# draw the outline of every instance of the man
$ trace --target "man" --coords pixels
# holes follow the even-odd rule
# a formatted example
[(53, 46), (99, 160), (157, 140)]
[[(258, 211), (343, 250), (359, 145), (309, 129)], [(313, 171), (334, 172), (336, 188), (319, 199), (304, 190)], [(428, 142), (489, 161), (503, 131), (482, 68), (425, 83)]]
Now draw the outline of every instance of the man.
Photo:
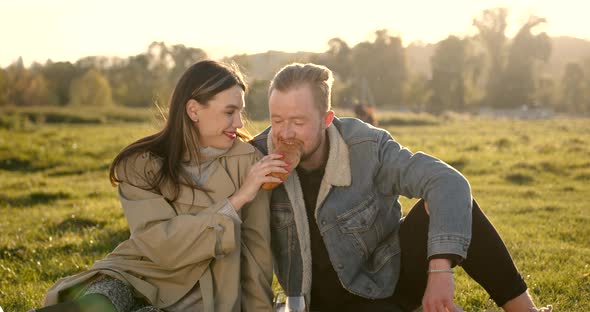
[[(272, 154), (273, 148), (283, 141), (298, 140), (303, 142), (301, 162), (283, 184), (272, 191), (271, 208), (272, 249), (275, 261), (275, 273), (287, 296), (287, 308), (296, 311), (411, 311), (422, 304), (424, 311), (460, 311), (453, 303), (454, 285), (452, 266), (459, 264), (488, 291), (496, 303), (508, 311), (535, 311), (525, 284), (515, 267), (500, 237), (472, 199), (468, 182), (460, 173), (440, 160), (423, 153), (412, 153), (393, 140), (389, 133), (352, 118), (336, 118), (330, 107), (330, 96), (333, 79), (331, 71), (325, 67), (313, 64), (292, 64), (280, 69), (269, 87), (269, 106), (271, 125), (252, 141), (265, 154)], [(422, 199), (403, 220), (398, 199), (399, 195)]]

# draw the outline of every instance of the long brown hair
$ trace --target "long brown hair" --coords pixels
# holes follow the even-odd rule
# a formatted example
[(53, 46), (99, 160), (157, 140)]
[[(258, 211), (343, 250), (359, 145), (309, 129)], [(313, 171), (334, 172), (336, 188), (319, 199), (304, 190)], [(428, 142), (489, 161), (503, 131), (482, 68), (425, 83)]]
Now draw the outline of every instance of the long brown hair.
[[(191, 98), (205, 106), (217, 94), (234, 86), (239, 86), (246, 92), (247, 86), (243, 77), (237, 66), (233, 64), (230, 65), (211, 60), (203, 60), (194, 64), (187, 69), (180, 78), (175, 87), (169, 102), (169, 108), (165, 126), (162, 130), (152, 135), (140, 139), (124, 148), (114, 159), (110, 166), (109, 177), (112, 185), (115, 186), (121, 182), (116, 175), (116, 168), (126, 158), (139, 153), (148, 152), (162, 158), (162, 166), (153, 180), (148, 181), (150, 190), (160, 191), (164, 184), (173, 186), (172, 197), (168, 199), (172, 201), (177, 199), (180, 189), (180, 185), (186, 185), (193, 188), (200, 189), (181, 169), (184, 155), (188, 152), (189, 162), (201, 164), (199, 136), (198, 128), (193, 123), (186, 112), (185, 105)], [(250, 135), (238, 128), (238, 136), (243, 142), (251, 139)]]

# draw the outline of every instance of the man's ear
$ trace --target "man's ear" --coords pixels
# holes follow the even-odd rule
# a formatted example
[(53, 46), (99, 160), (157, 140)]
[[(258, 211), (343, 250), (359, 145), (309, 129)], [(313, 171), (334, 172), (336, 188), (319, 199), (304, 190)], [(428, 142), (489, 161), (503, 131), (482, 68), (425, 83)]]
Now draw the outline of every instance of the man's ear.
[(201, 108), (202, 110), (202, 105), (194, 99), (189, 99), (191, 100), (188, 100), (185, 106), (187, 115), (189, 116), (189, 118), (195, 122), (199, 122), (198, 112)]
[(330, 110), (329, 111), (325, 113), (323, 120), (324, 124), (324, 128), (326, 129), (331, 125), (333, 120), (334, 120), (335, 115), (334, 111)]

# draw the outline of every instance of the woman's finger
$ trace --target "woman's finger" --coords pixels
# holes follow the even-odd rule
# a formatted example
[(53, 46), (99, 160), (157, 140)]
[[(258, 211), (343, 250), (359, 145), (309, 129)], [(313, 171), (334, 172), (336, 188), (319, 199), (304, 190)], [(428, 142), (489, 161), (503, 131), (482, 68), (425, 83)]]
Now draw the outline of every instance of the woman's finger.
[(282, 173), (280, 174), (290, 173), (290, 172), (287, 168), (280, 166), (272, 166), (268, 165), (270, 166), (263, 166), (256, 168), (252, 168), (250, 174), (253, 176), (265, 176), (270, 174), (274, 172), (275, 173)]
[(265, 162), (266, 161), (278, 159), (280, 159), (284, 157), (282, 154), (272, 153), (273, 154), (269, 154), (263, 157), (262, 158), (261, 160)]
[(265, 162), (261, 163), (261, 166), (264, 167), (268, 166), (283, 167), (288, 167), (289, 165), (290, 164), (282, 160), (266, 160)]
[(260, 181), (261, 181), (260, 185), (264, 184), (265, 183), (282, 183), (284, 182), (282, 179), (275, 177), (269, 175), (269, 176), (262, 177)]
[(290, 164), (281, 160), (271, 160), (265, 159), (267, 160), (262, 160), (255, 164), (251, 167), (251, 171), (265, 170), (266, 168), (275, 167), (279, 167), (288, 168)]

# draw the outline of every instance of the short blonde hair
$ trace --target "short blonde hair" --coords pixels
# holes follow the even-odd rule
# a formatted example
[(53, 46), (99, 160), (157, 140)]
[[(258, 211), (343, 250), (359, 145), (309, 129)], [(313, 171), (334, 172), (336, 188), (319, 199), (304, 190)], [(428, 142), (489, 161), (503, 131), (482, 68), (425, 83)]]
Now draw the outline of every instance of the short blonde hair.
[(322, 113), (331, 110), (331, 90), (334, 80), (333, 75), (331, 70), (324, 66), (311, 63), (304, 64), (298, 63), (292, 63), (281, 68), (271, 81), (269, 89), (268, 96), (275, 90), (285, 92), (297, 87), (304, 85), (309, 85), (311, 89), (316, 104)]

